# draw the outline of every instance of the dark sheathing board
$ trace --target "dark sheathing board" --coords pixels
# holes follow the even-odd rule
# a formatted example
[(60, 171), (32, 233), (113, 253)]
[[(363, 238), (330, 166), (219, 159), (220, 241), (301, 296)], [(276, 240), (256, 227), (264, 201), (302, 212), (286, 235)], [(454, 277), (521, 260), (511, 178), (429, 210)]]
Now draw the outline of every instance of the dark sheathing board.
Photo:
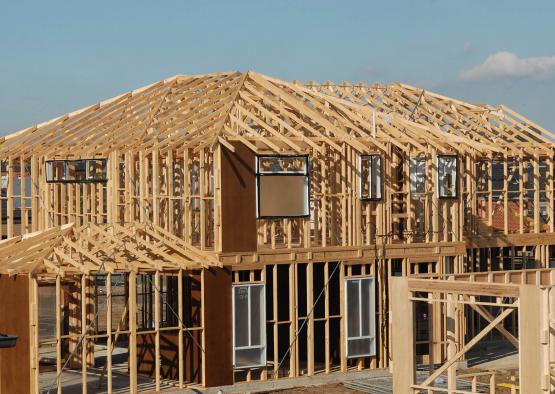
[(222, 252), (236, 252), (255, 251), (257, 247), (256, 212), (256, 187), (255, 164), (255, 154), (247, 147), (241, 143), (234, 142), (235, 153), (222, 146), (221, 151), (221, 209), (222, 215), (221, 222), (223, 231), (222, 236)]
[(7, 275), (0, 275), (0, 332), (19, 336), (16, 348), (6, 349), (0, 349), (0, 393), (7, 394), (30, 393), (30, 383), (31, 374), (30, 367), (30, 330), (29, 307), (30, 303), (29, 292), (29, 278), (25, 276), (8, 277)]
[(205, 384), (208, 387), (233, 384), (234, 377), (233, 373), (232, 342), (232, 278), (231, 270), (223, 268), (213, 268), (205, 270), (204, 274), (205, 286), (203, 307), (205, 319), (204, 323), (205, 329), (205, 375), (206, 379)]

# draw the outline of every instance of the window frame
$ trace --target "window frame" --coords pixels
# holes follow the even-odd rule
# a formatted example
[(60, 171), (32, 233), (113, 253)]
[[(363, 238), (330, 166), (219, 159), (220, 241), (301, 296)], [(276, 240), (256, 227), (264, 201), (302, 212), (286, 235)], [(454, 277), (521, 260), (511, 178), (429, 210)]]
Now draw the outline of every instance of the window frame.
[[(79, 159), (81, 160), (66, 160), (65, 163), (65, 179), (69, 182), (76, 182), (74, 183), (82, 182), (88, 180), (88, 171), (87, 164), (88, 166), (88, 161), (84, 159)], [(84, 167), (84, 179), (78, 179), (75, 175), (79, 171), (77, 171), (79, 164), (82, 164)], [(74, 179), (70, 179), (70, 166), (73, 165), (74, 167), (75, 174), (74, 173)]]
[[(270, 219), (293, 218), (310, 218), (311, 192), (311, 177), (309, 165), (309, 154), (286, 154), (282, 155), (278, 154), (261, 154), (256, 156), (255, 170), (256, 182), (256, 219)], [(307, 181), (307, 186), (306, 190), (307, 196), (307, 213), (302, 215), (282, 215), (278, 216), (272, 215), (260, 215), (260, 177), (270, 177), (272, 176), (290, 176), (305, 177)], [(260, 160), (265, 158), (303, 158), (305, 162), (305, 171), (299, 172), (261, 172), (259, 165)]]
[[(47, 183), (61, 183), (66, 182), (67, 171), (66, 160), (46, 160), (45, 163), (45, 178)], [(57, 180), (53, 178), (54, 174), (54, 164), (57, 163), (62, 163), (63, 167), (63, 175), (61, 180)], [(51, 176), (52, 174), (52, 179), (49, 179), (48, 174), (49, 176), (49, 171)], [(50, 171), (49, 169), (49, 165), (51, 165)]]
[[(45, 175), (46, 183), (106, 183), (108, 180), (108, 159), (104, 158), (99, 158), (95, 159), (63, 159), (45, 160)], [(68, 163), (73, 162), (81, 162), (85, 162), (86, 179), (82, 180), (73, 179), (73, 180), (68, 179)], [(103, 163), (104, 168), (106, 168), (106, 178), (90, 179), (89, 174), (89, 161), (99, 161)], [(63, 163), (64, 169), (64, 174), (62, 180), (50, 179), (48, 178), (49, 172), (48, 167), (50, 163), (56, 163)]]
[[(419, 196), (426, 194), (426, 177), (427, 179), (426, 168), (427, 158), (422, 156), (410, 156), (409, 159), (409, 191), (411, 195)], [(417, 178), (414, 178), (416, 182), (413, 182), (413, 172), (411, 171), (413, 167), (413, 161), (420, 161), (424, 162), (423, 185), (423, 192), (414, 191), (413, 186), (417, 185)], [(419, 173), (416, 173), (415, 176)]]
[[(383, 155), (379, 153), (373, 153), (369, 154), (359, 155), (359, 197), (361, 201), (382, 201), (383, 199), (384, 190), (383, 167)], [(363, 191), (362, 164), (365, 159), (370, 159), (371, 163), (373, 157), (379, 157), (379, 197), (367, 197), (363, 196), (362, 193)], [(369, 188), (368, 186), (370, 196), (372, 195), (372, 188), (371, 190), (372, 183), (370, 180), (372, 177), (372, 165), (369, 170), (369, 184)]]
[[(344, 293), (345, 323), (345, 353), (347, 359), (376, 356), (376, 335), (375, 300), (375, 286), (376, 280), (375, 276), (369, 275), (365, 276), (348, 277), (344, 278)], [(359, 327), (362, 332), (362, 303), (360, 302), (362, 298), (362, 288), (361, 283), (363, 280), (367, 280), (371, 282), (369, 286), (370, 291), (369, 306), (369, 314), (370, 320), (369, 325), (370, 331), (370, 335), (361, 335), (357, 337), (349, 337), (349, 319), (347, 315), (349, 310), (348, 289), (348, 282), (359, 282), (358, 288), (359, 304)], [(353, 355), (349, 355), (349, 340), (360, 340), (363, 339), (368, 339), (370, 342), (370, 346), (369, 353), (364, 355), (360, 354)]]
[[(232, 284), (232, 354), (233, 368), (238, 370), (263, 367), (267, 366), (267, 358), (266, 317), (266, 283), (238, 283), (236, 284)], [(260, 345), (254, 345), (236, 347), (235, 342), (235, 331), (236, 327), (235, 323), (236, 319), (235, 312), (235, 289), (241, 287), (246, 287), (248, 290), (248, 327), (249, 331), (248, 336), (249, 344), (251, 341), (251, 329), (252, 325), (251, 316), (251, 288), (256, 287), (261, 287), (261, 301), (262, 311), (261, 316)], [(236, 350), (243, 350), (246, 349), (262, 349), (263, 354), (261, 358), (264, 361), (260, 364), (256, 364), (243, 366), (236, 366)]]
[[(443, 154), (441, 155), (437, 155), (436, 166), (436, 183), (437, 197), (440, 199), (457, 199), (459, 195), (459, 159), (457, 155), (449, 154)], [(455, 181), (454, 183), (455, 191), (454, 195), (442, 195), (440, 191), (441, 190), (440, 185), (440, 170), (439, 163), (441, 158), (455, 158)]]

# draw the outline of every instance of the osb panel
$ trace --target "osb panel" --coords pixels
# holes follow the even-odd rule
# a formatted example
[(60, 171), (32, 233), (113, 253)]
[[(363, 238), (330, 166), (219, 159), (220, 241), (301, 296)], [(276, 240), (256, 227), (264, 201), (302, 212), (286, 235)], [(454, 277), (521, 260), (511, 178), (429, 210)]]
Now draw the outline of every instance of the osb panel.
[(30, 330), (29, 307), (30, 302), (29, 293), (29, 278), (25, 276), (9, 277), (5, 275), (0, 275), (0, 332), (18, 336), (17, 347), (10, 349), (0, 349), (0, 393), (4, 394), (13, 393), (30, 393), (30, 379), (31, 375), (30, 366)]
[(209, 387), (233, 384), (232, 333), (232, 302), (231, 298), (232, 292), (232, 279), (230, 270), (217, 268), (204, 271), (205, 282), (204, 301), (203, 305), (205, 318), (204, 322), (205, 326), (205, 363), (206, 369), (205, 374), (206, 378), (205, 385)]
[(255, 153), (240, 143), (233, 143), (235, 153), (222, 146), (221, 155), (221, 203), (222, 247), (222, 252), (228, 252), (255, 251), (257, 246), (256, 232), (256, 206)]

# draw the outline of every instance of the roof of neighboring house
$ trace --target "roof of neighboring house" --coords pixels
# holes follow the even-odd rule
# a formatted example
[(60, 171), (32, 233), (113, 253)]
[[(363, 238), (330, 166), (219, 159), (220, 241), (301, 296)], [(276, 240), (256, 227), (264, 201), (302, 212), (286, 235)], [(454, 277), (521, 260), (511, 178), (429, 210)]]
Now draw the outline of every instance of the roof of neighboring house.
[(49, 158), (64, 157), (99, 157), (115, 150), (166, 150), (204, 147), (236, 140), (244, 143), (255, 151), (292, 152), (321, 151), (328, 148), (341, 150), (344, 142), (360, 152), (384, 148), (387, 142), (407, 152), (420, 152), (426, 149), (424, 145), (431, 145), (440, 150), (471, 153), (479, 156), (494, 153), (516, 154), (551, 153), (555, 147), (553, 134), (504, 106), (495, 107), (465, 103), (403, 84), (382, 85), (315, 83), (304, 84), (283, 81), (250, 71), (187, 76), (178, 75), (9, 135), (0, 139), (0, 155), (18, 157), (47, 154)]
[[(519, 231), (520, 227), (520, 204), (515, 201), (508, 201), (507, 206), (508, 212), (507, 219), (508, 231), (511, 233)], [(503, 230), (504, 228), (504, 212), (502, 203), (494, 206), (492, 217), (492, 226), (494, 229)], [(528, 225), (528, 218), (524, 217), (524, 223)]]

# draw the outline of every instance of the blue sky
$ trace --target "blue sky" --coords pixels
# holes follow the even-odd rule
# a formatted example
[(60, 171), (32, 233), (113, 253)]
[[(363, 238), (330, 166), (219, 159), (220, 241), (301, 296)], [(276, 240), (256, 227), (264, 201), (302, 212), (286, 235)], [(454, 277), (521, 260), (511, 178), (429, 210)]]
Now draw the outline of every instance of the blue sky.
[(401, 81), (470, 102), (497, 104), (504, 103), (555, 132), (555, 1), (462, 1), (442, 0), (402, 1), (328, 1), (322, 0), (194, 1), (190, 0), (128, 1), (48, 1), (0, 0), (0, 135), (18, 130), (172, 75), (250, 69), (283, 79), (382, 82)]

